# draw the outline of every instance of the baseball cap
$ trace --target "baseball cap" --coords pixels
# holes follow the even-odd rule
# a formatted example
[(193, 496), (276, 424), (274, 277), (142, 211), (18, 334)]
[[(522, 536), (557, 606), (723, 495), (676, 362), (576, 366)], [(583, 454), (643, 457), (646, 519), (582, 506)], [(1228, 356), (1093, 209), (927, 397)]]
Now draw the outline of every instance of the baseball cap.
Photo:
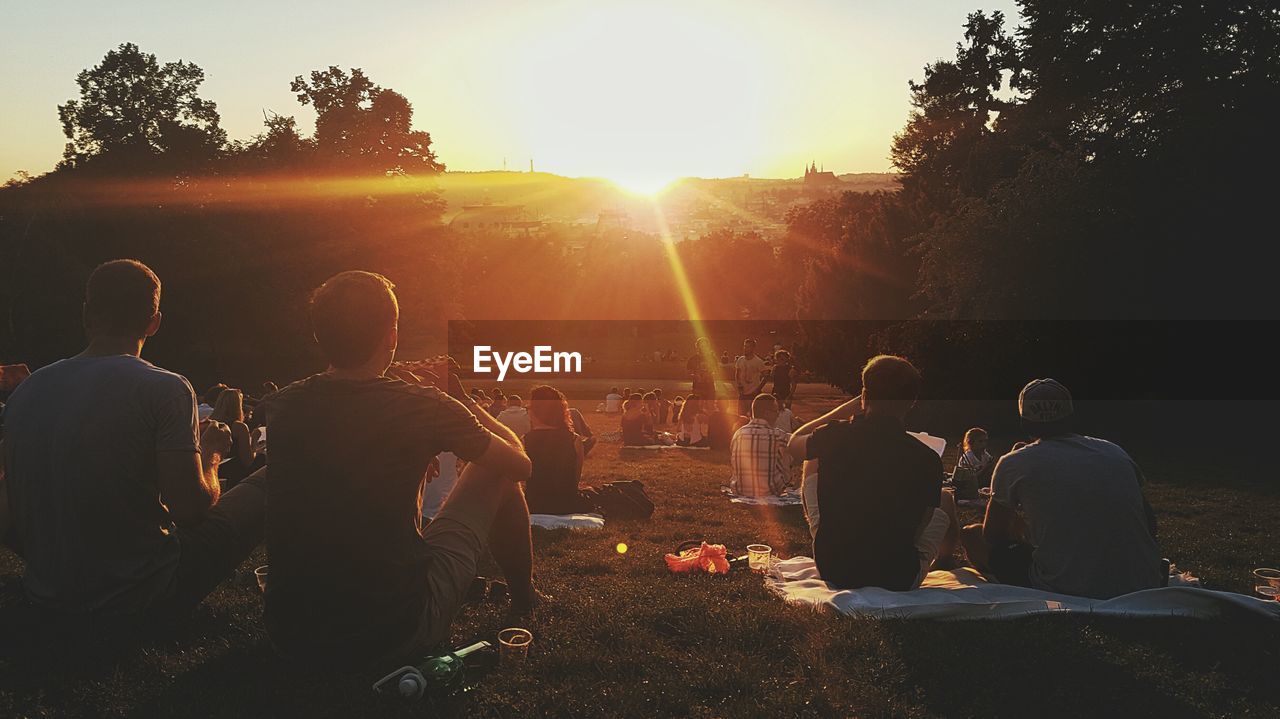
[(1039, 423), (1057, 422), (1071, 416), (1074, 410), (1071, 394), (1064, 385), (1053, 379), (1046, 378), (1033, 380), (1025, 385), (1019, 395), (1018, 402), (1019, 416), (1025, 421)]

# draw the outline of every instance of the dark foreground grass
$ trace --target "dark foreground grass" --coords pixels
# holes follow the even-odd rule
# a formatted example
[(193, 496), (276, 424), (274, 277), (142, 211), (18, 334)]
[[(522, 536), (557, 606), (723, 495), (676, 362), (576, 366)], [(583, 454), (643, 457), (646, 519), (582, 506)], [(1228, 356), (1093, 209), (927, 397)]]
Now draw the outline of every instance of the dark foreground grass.
[[(296, 671), (275, 658), (266, 640), (250, 568), (265, 561), (260, 554), (243, 565), (240, 578), (219, 588), (188, 622), (163, 629), (44, 622), (20, 600), (20, 560), (0, 552), (0, 716), (526, 716), (1015, 716), (1048, 715), (1274, 716), (1280, 713), (1280, 634), (1274, 627), (1185, 620), (1129, 620), (1046, 617), (994, 622), (877, 621), (848, 619), (785, 605), (765, 591), (761, 578), (744, 572), (722, 577), (668, 575), (661, 556), (683, 540), (706, 538), (740, 552), (750, 542), (764, 541), (786, 556), (808, 553), (808, 539), (800, 510), (743, 507), (726, 502), (715, 489), (727, 476), (726, 457), (708, 452), (626, 450), (604, 443), (588, 460), (587, 483), (634, 478), (643, 480), (660, 508), (650, 522), (612, 522), (603, 532), (539, 531), (534, 534), (539, 583), (556, 600), (534, 619), (535, 649), (525, 670), (489, 672), (472, 692), (408, 705), (370, 693), (375, 674), (338, 676)], [(1147, 492), (1161, 517), (1163, 551), (1216, 587), (1248, 592), (1250, 568), (1277, 557), (1274, 528), (1280, 505), (1275, 481), (1162, 461), (1139, 455), (1152, 480)], [(506, 605), (494, 603), (467, 608), (454, 630), (456, 644), (494, 635)]]

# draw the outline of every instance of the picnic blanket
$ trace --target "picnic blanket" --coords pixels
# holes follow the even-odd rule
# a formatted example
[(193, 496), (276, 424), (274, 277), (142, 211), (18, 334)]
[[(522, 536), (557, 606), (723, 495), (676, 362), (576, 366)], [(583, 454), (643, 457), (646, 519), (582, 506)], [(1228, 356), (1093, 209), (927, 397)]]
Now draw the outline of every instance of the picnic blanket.
[(583, 514), (551, 515), (547, 514), (530, 514), (530, 525), (547, 529), (567, 528), (572, 529), (603, 529), (605, 522), (604, 518), (601, 514), (587, 513)]
[(799, 506), (803, 504), (803, 498), (797, 490), (789, 490), (780, 496), (770, 495), (757, 497), (741, 496), (734, 494), (729, 486), (720, 486), (721, 493), (730, 498), (730, 502), (742, 504), (764, 506)]
[(1189, 586), (1174, 586), (1140, 591), (1107, 600), (1074, 597), (1033, 589), (987, 582), (979, 572), (970, 568), (930, 572), (919, 590), (897, 592), (876, 588), (836, 590), (820, 579), (813, 559), (801, 556), (777, 562), (766, 582), (767, 587), (788, 602), (833, 610), (845, 615), (873, 618), (988, 619), (1003, 619), (1042, 614), (1071, 613), (1133, 617), (1180, 617), (1219, 618), (1243, 616), (1280, 621), (1280, 602), (1262, 600), (1244, 595)]

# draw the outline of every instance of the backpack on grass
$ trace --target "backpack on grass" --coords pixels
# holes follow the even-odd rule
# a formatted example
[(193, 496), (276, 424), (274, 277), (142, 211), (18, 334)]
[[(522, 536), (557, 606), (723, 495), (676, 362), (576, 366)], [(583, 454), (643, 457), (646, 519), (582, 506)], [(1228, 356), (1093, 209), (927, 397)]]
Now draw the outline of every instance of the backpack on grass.
[(607, 519), (648, 519), (653, 514), (655, 506), (646, 494), (642, 483), (634, 480), (608, 482), (596, 488), (582, 490), (585, 499), (597, 506)]

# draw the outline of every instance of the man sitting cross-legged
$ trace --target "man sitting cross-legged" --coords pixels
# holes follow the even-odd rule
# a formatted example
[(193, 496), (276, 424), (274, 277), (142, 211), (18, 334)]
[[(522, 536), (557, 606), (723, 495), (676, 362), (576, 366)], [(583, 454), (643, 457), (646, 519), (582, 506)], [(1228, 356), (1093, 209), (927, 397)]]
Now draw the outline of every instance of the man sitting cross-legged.
[(992, 476), (992, 493), (983, 524), (964, 527), (963, 539), (970, 560), (997, 581), (1072, 595), (1104, 599), (1135, 591), (1161, 586), (1165, 580), (1155, 537), (1155, 518), (1142, 493), (1143, 476), (1135, 463), (1118, 445), (1072, 432), (1073, 401), (1067, 389), (1053, 379), (1039, 379), (1026, 384), (1017, 401), (1023, 429), (1034, 441), (1001, 457)]
[[(477, 562), (487, 544), (511, 588), (512, 614), (527, 613), (539, 599), (532, 585), (532, 554), (528, 509), (517, 482), (529, 479), (531, 465), (516, 435), (479, 408), (447, 369), (448, 394), (403, 371), (387, 376), (398, 342), (398, 304), (390, 281), (368, 272), (343, 272), (331, 278), (313, 294), (310, 313), (315, 337), (331, 368), (288, 386), (271, 398), (268, 415), (270, 436), (267, 541), (270, 568), (265, 617), (271, 640), (285, 656), (324, 664), (349, 665), (399, 661), (413, 652), (448, 639), (450, 626), (476, 576)], [(419, 525), (421, 487), (433, 457), (447, 451), (468, 463), (438, 514), (424, 532)]]
[(814, 548), (816, 565), (823, 579), (838, 588), (880, 587), (893, 590), (908, 590), (918, 587), (936, 559), (950, 557), (958, 539), (958, 523), (951, 493), (942, 491), (943, 468), (938, 454), (905, 432), (904, 419), (919, 394), (920, 376), (916, 368), (903, 358), (883, 355), (871, 359), (862, 370), (862, 394), (796, 430), (788, 446), (794, 460), (817, 460), (817, 512), (809, 513), (812, 521), (822, 518), (815, 531)]
[(790, 454), (786, 451), (790, 434), (774, 427), (779, 411), (779, 405), (771, 394), (759, 394), (751, 403), (752, 419), (736, 431), (732, 437), (730, 452), (731, 469), (730, 488), (739, 496), (757, 497), (782, 494), (789, 482)]
[(194, 392), (186, 379), (139, 358), (144, 343), (160, 329), (160, 281), (148, 267), (133, 260), (116, 260), (99, 266), (88, 279), (83, 314), (89, 345), (81, 354), (39, 369), (15, 390), (7, 407), (0, 489), (0, 533), (4, 533), (6, 502), (11, 526), (7, 539), (25, 562), (24, 587), (30, 600), (57, 611), (92, 615), (167, 614), (192, 608), (233, 571), (262, 540), (266, 477), (259, 471), (221, 495), (216, 468), (232, 442), (226, 425), (208, 422), (201, 431)]

